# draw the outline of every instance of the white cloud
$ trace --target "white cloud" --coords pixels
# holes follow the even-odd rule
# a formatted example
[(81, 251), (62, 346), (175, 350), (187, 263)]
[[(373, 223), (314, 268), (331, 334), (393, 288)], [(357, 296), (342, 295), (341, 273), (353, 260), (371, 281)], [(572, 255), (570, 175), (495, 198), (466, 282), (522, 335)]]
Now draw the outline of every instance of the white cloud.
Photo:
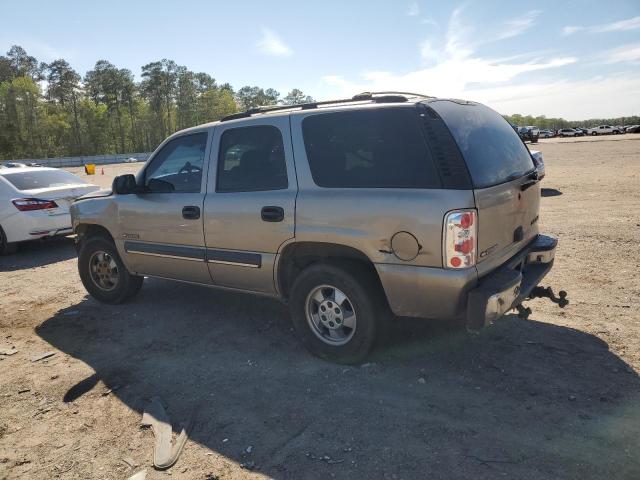
[(620, 31), (626, 31), (640, 28), (640, 15), (632, 18), (611, 23), (589, 27), (571, 25), (563, 27), (562, 32), (562, 36), (568, 36), (585, 29), (591, 33), (600, 33)]
[(422, 58), (433, 64), (408, 72), (370, 71), (351, 79), (336, 75), (325, 76), (322, 80), (328, 96), (339, 97), (347, 97), (362, 91), (375, 91), (394, 90), (423, 92), (432, 96), (466, 98), (485, 102), (493, 106), (509, 106), (514, 102), (505, 100), (505, 94), (509, 98), (510, 92), (514, 92), (529, 99), (529, 108), (521, 111), (529, 114), (534, 97), (514, 89), (513, 82), (521, 75), (531, 72), (557, 68), (577, 62), (575, 57), (534, 58), (532, 54), (503, 59), (485, 58), (475, 53), (478, 48), (486, 43), (516, 36), (528, 29), (534, 24), (539, 12), (535, 11), (530, 12), (521, 19), (506, 22), (504, 28), (491, 35), (482, 37), (476, 35), (474, 29), (466, 24), (462, 18), (462, 9), (456, 8), (449, 19), (445, 40), (439, 49), (429, 40), (422, 42), (419, 47)]
[(439, 28), (439, 24), (433, 18), (429, 17), (425, 17), (421, 19), (421, 23), (425, 25), (429, 25), (435, 27), (435, 28)]
[(293, 52), (291, 48), (285, 44), (275, 32), (267, 28), (262, 28), (262, 37), (257, 44), (259, 51), (267, 55), (283, 57), (291, 56)]
[(498, 38), (500, 40), (514, 37), (523, 33), (534, 25), (537, 18), (541, 12), (538, 10), (534, 10), (528, 12), (521, 17), (516, 19), (505, 22), (503, 30), (499, 33)]
[(567, 26), (563, 27), (562, 31), (562, 35), (564, 36), (568, 36), (573, 34), (584, 29), (584, 28), (585, 27), (569, 25), (571, 26)]
[(420, 53), (423, 59), (427, 61), (431, 61), (435, 60), (437, 61), (440, 57), (439, 52), (433, 48), (432, 44), (428, 41), (424, 41), (420, 46)]
[(420, 13), (420, 8), (417, 2), (413, 1), (415, 2), (410, 3), (408, 7), (406, 15), (410, 16), (418, 16)]
[(606, 51), (599, 55), (598, 58), (604, 63), (610, 64), (617, 63), (631, 63), (640, 65), (640, 44), (630, 44)]
[[(508, 28), (498, 29), (488, 25), (483, 25), (483, 36), (463, 21), (463, 10), (457, 7), (450, 16), (445, 37), (439, 45), (431, 37), (418, 46), (419, 52), (428, 65), (410, 71), (398, 72), (374, 70), (349, 78), (337, 75), (324, 76), (318, 88), (317, 98), (335, 98), (348, 97), (363, 91), (395, 90), (420, 92), (438, 97), (463, 98), (482, 102), (504, 114), (515, 113), (563, 117), (572, 120), (636, 115), (640, 109), (640, 79), (630, 73), (623, 73), (595, 76), (578, 80), (558, 79), (532, 80), (528, 73), (539, 71), (551, 71), (579, 61), (574, 56), (554, 56), (548, 52), (531, 52), (507, 58), (485, 58), (478, 53), (483, 45), (503, 38), (519, 35), (535, 23), (538, 12), (530, 12), (524, 18), (504, 23)], [(597, 54), (585, 59), (605, 63), (640, 63), (640, 43), (635, 43)]]
[(348, 96), (360, 91), (375, 91), (394, 90), (423, 92), (430, 95), (445, 97), (469, 97), (468, 92), (471, 87), (478, 84), (490, 85), (507, 83), (524, 73), (563, 66), (577, 61), (572, 57), (553, 58), (547, 61), (534, 61), (523, 63), (500, 64), (487, 59), (477, 58), (449, 58), (432, 67), (400, 74), (385, 71), (365, 72), (360, 79), (353, 81), (334, 75), (324, 77), (324, 81), (339, 90), (341, 96)]
[(625, 31), (640, 28), (640, 15), (632, 18), (620, 21), (598, 26), (592, 28), (592, 32), (593, 31), (597, 33), (617, 31)]
[(554, 117), (562, 117), (573, 120), (637, 115), (640, 110), (640, 83), (634, 75), (620, 75), (605, 77), (595, 77), (577, 81), (560, 80), (562, 81), (539, 83), (526, 83), (495, 88), (470, 90), (466, 92), (466, 97), (486, 104), (504, 114), (518, 113)]

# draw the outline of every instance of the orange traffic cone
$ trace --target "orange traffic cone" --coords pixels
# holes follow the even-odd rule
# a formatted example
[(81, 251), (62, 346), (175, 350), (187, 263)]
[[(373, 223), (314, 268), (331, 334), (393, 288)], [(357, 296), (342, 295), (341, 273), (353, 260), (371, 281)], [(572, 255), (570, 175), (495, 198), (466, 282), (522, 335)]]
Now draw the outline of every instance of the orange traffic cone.
[(102, 168), (101, 171), (101, 175), (104, 175), (104, 168)]

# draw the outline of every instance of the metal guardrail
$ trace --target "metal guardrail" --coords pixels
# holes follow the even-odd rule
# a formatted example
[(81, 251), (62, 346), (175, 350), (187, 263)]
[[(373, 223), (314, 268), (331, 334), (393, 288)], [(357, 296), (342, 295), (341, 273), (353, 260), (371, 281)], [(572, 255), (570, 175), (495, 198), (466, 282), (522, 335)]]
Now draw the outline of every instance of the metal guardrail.
[(30, 163), (36, 163), (43, 166), (52, 167), (76, 167), (91, 164), (101, 165), (110, 164), (125, 163), (128, 159), (133, 158), (139, 161), (146, 161), (150, 155), (150, 151), (146, 153), (138, 153), (116, 154), (91, 156), (63, 157), (40, 159), (31, 159), (7, 160), (7, 162)]

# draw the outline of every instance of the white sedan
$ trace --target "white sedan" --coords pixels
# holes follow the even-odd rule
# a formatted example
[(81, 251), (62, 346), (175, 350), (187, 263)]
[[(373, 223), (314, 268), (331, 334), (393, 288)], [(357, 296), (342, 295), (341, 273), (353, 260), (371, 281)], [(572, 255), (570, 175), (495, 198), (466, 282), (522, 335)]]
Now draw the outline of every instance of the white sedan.
[(71, 221), (69, 211), (70, 204), (77, 198), (100, 189), (98, 186), (90, 184), (67, 171), (53, 168), (33, 167), (24, 167), (20, 168), (0, 168), (0, 255), (14, 252), (18, 242), (61, 235), (72, 234)]

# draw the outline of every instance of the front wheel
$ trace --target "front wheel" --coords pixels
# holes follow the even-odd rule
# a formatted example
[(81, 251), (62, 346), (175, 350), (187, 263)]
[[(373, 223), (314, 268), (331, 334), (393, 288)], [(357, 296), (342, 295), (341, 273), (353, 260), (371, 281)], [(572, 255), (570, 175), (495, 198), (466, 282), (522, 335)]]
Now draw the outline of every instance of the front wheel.
[(78, 261), (79, 273), (84, 286), (91, 296), (104, 303), (115, 304), (121, 303), (135, 296), (141, 288), (143, 281), (143, 277), (130, 274), (124, 265), (113, 243), (104, 237), (96, 237), (88, 240), (82, 244), (79, 254)]
[(290, 310), (295, 331), (302, 342), (309, 351), (324, 359), (338, 363), (349, 364), (359, 363), (365, 358), (375, 343), (378, 324), (386, 310), (385, 303), (381, 297), (385, 294), (366, 269), (357, 267), (340, 267), (329, 264), (317, 264), (307, 268), (298, 276), (292, 288), (290, 298)]
[(598, 135), (597, 132), (592, 132), (592, 136), (597, 136)]

